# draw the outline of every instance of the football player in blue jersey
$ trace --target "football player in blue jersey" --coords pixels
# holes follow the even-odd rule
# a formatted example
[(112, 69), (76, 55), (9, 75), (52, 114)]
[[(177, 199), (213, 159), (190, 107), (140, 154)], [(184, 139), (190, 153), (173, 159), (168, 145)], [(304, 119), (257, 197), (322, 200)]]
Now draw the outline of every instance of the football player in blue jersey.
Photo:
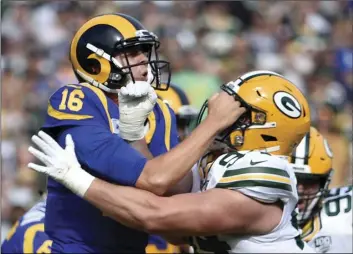
[(13, 226), (1, 246), (1, 253), (51, 253), (51, 248), (52, 242), (44, 231), (44, 223), (46, 200), (44, 196), (40, 202), (39, 202), (22, 216)]
[[(159, 40), (154, 34), (146, 30), (140, 22), (130, 16), (122, 14), (108, 14), (94, 17), (81, 26), (72, 40), (70, 50), (70, 59), (74, 71), (80, 83), (66, 85), (57, 90), (49, 100), (45, 124), (42, 129), (57, 141), (61, 146), (65, 146), (65, 135), (72, 134), (76, 145), (77, 157), (83, 168), (92, 175), (113, 183), (137, 187), (159, 195), (166, 194), (170, 187), (175, 185), (189, 173), (193, 164), (200, 158), (219, 131), (227, 127), (246, 110), (226, 92), (219, 93), (210, 100), (208, 118), (185, 141), (178, 145), (174, 113), (166, 104), (159, 100), (151, 84), (157, 89), (167, 89), (170, 80), (169, 63), (158, 59)], [(45, 219), (45, 231), (53, 241), (52, 252), (74, 252), (78, 253), (91, 252), (144, 252), (149, 236), (144, 232), (129, 228), (113, 220), (109, 216), (81, 198), (80, 190), (71, 191), (53, 179), (49, 179)], [(154, 114), (154, 125), (149, 128), (155, 128), (156, 133), (148, 146), (145, 137), (147, 116)], [(167, 80), (166, 86), (162, 86), (162, 76)], [(82, 179), (83, 190), (88, 179)], [(41, 143), (40, 138), (33, 141)]]

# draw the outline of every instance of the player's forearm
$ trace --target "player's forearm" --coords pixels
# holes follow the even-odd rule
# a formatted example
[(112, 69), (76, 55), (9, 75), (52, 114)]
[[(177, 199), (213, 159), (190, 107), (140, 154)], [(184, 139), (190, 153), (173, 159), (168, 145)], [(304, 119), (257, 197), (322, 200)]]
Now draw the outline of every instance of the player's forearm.
[[(92, 183), (83, 197), (110, 217), (126, 226), (154, 234), (166, 235), (178, 237), (193, 235), (209, 235), (229, 227), (228, 223), (219, 221), (225, 211), (213, 206), (218, 204), (212, 200), (204, 199), (204, 195), (196, 194), (184, 194), (178, 195), (168, 198), (160, 197), (146, 191), (130, 187), (120, 186), (114, 185), (96, 178)], [(211, 205), (206, 203), (211, 201)], [(219, 199), (219, 196), (215, 198)]]
[(203, 154), (205, 153), (209, 146), (213, 141), (219, 129), (216, 125), (207, 119), (197, 127), (188, 138), (167, 153), (148, 161), (145, 166), (139, 178), (136, 183), (136, 187), (152, 192), (158, 195), (162, 195), (171, 187), (177, 183), (190, 171), (192, 167)]
[[(181, 237), (191, 235), (195, 235), (214, 234), (213, 229), (218, 229), (215, 225), (220, 222), (213, 217), (214, 213), (207, 214), (208, 209), (202, 209), (207, 204), (203, 204), (203, 199), (196, 198), (197, 194), (177, 195), (171, 198), (166, 198), (157, 196), (152, 193), (134, 188), (114, 185), (96, 178), (92, 183), (84, 196), (85, 199), (101, 210), (106, 215), (128, 227), (144, 231), (152, 234), (169, 235), (169, 237)], [(183, 202), (184, 198), (190, 201)]]
[(208, 191), (200, 193), (192, 193), (176, 195), (170, 198), (158, 199), (152, 200), (154, 211), (147, 214), (150, 216), (143, 218), (147, 220), (144, 226), (144, 230), (154, 234), (167, 235), (175, 237), (192, 236), (205, 236), (219, 234), (243, 234), (262, 235), (271, 232), (280, 222), (282, 215), (282, 207), (278, 204), (264, 204), (243, 195), (234, 191), (217, 189), (213, 189)]
[[(192, 185), (193, 178), (192, 173), (190, 170), (188, 174), (181, 179), (178, 183), (173, 186), (170, 187), (165, 194), (165, 196), (169, 196), (177, 194), (185, 193), (190, 192)], [(153, 156), (149, 149), (145, 139), (141, 139), (141, 140), (134, 141), (129, 143), (134, 148), (141, 153), (148, 159), (152, 159), (154, 157)]]
[(101, 210), (106, 215), (128, 227), (140, 230), (147, 231), (149, 218), (154, 214), (158, 212), (160, 201), (165, 198), (154, 195), (155, 194), (149, 192), (131, 187), (120, 186), (111, 184), (100, 179), (96, 178), (92, 183), (83, 198), (88, 201)]

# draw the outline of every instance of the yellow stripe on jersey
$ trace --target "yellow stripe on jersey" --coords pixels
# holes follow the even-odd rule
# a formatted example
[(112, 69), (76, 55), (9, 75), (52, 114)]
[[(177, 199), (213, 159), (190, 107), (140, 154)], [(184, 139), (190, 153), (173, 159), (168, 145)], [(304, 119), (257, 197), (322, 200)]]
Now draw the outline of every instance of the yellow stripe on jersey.
[(7, 237), (6, 238), (7, 241), (10, 240), (16, 231), (18, 226), (19, 226), (19, 221), (17, 221), (12, 227), (8, 233)]
[(232, 169), (225, 171), (224, 175), (220, 180), (216, 187), (219, 188), (232, 188), (255, 187), (264, 187), (281, 189), (289, 191), (292, 191), (291, 181), (288, 173), (284, 170), (276, 168), (266, 167), (248, 167), (246, 168), (236, 169)]
[(290, 184), (290, 179), (286, 177), (268, 174), (260, 174), (257, 173), (253, 174), (247, 174), (235, 176), (227, 177), (222, 178), (219, 182), (222, 183), (228, 183), (237, 181), (252, 180), (266, 180), (275, 181), (281, 183)]
[(168, 107), (162, 100), (158, 99), (157, 98), (157, 102), (161, 109), (164, 117), (165, 125), (165, 145), (168, 151), (170, 150), (170, 144), (171, 126), (171, 115)]
[(79, 115), (62, 112), (55, 110), (49, 103), (47, 111), (48, 115), (56, 119), (61, 120), (81, 120), (93, 118), (93, 116), (89, 115)]
[(88, 84), (89, 83), (81, 83), (79, 84), (89, 89), (95, 93), (101, 102), (103, 106), (106, 113), (106, 115), (108, 119), (110, 129), (113, 134), (114, 130), (112, 124), (111, 119), (108, 108), (108, 103), (106, 95), (105, 96), (102, 90), (100, 90), (100, 89)]
[(151, 141), (156, 129), (156, 118), (154, 113), (153, 111), (149, 114), (148, 119), (149, 125), (149, 129), (145, 136), (146, 143), (149, 144), (150, 144)]

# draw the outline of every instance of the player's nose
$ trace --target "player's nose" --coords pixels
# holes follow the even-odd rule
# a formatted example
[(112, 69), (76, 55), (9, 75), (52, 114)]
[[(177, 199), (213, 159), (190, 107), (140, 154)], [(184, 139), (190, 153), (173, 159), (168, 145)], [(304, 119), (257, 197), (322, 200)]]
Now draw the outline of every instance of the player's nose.
[(138, 72), (139, 80), (147, 80), (148, 74), (148, 63), (147, 58), (143, 59), (139, 62), (138, 68), (137, 66)]

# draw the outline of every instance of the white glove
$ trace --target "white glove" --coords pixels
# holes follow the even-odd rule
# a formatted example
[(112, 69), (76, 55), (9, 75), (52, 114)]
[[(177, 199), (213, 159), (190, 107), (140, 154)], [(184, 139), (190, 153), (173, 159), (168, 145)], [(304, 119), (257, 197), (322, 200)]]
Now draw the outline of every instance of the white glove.
[(149, 83), (142, 81), (137, 81), (134, 83), (130, 83), (124, 87), (121, 88), (118, 95), (119, 97), (119, 110), (120, 114), (119, 125), (119, 135), (124, 139), (129, 141), (133, 141), (142, 139), (145, 135), (144, 128), (144, 124), (148, 116), (153, 109), (155, 104), (157, 100), (157, 95), (156, 93)]
[(82, 169), (76, 157), (74, 143), (70, 134), (66, 135), (66, 146), (65, 150), (53, 139), (49, 135), (42, 131), (39, 131), (38, 136), (34, 135), (32, 136), (32, 140), (43, 152), (40, 151), (30, 146), (28, 150), (32, 154), (43, 163), (47, 166), (42, 166), (29, 162), (28, 167), (38, 172), (44, 173), (64, 185), (78, 196), (83, 197), (84, 195), (95, 178), (86, 171)]

